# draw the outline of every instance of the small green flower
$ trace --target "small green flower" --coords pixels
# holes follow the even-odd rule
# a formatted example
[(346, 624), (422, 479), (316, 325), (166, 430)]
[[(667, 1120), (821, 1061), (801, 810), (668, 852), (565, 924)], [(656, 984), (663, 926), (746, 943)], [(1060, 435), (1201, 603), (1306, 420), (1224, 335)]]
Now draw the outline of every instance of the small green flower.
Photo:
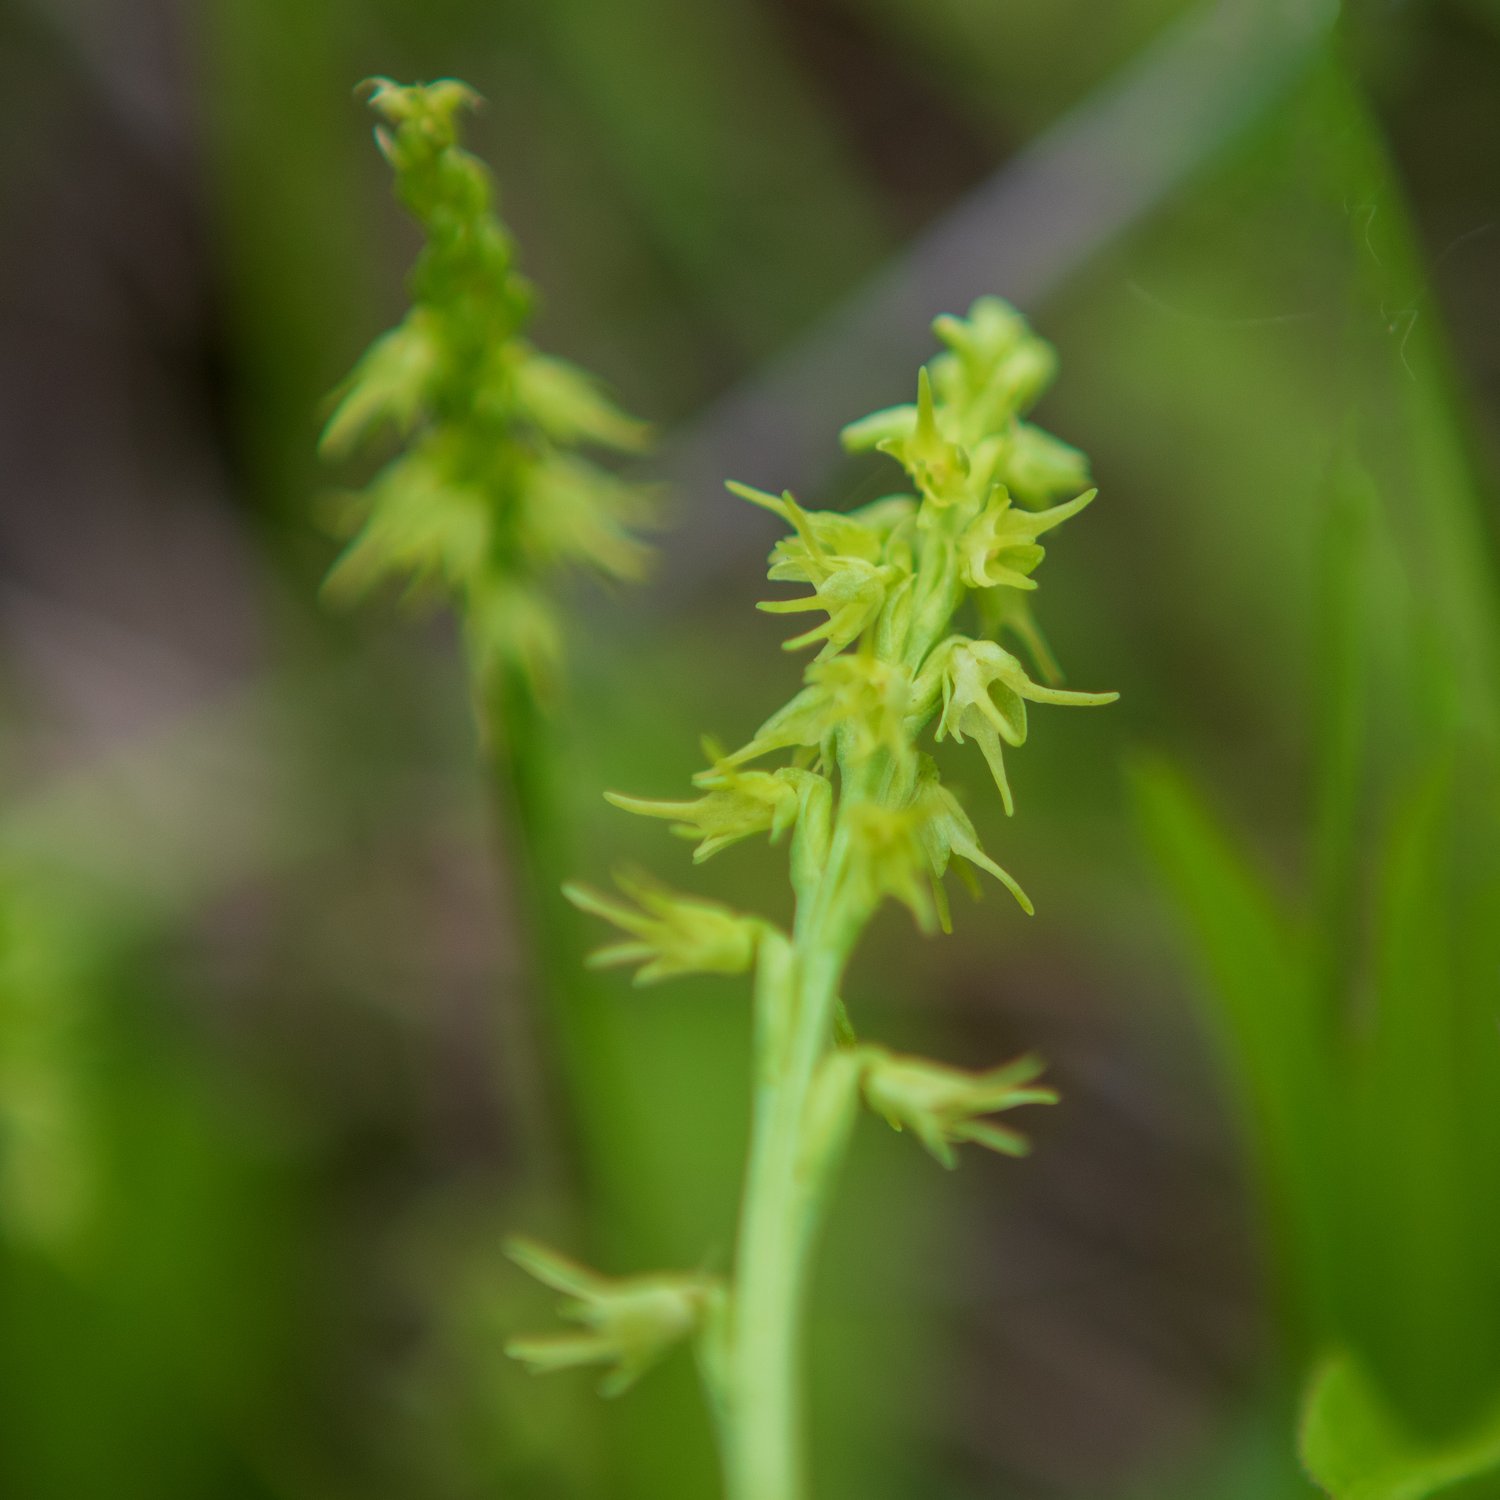
[(774, 581), (811, 581), (811, 558), (825, 554), (855, 557), (871, 563), (884, 560), (892, 538), (914, 516), (917, 503), (912, 496), (890, 495), (849, 512), (809, 511), (801, 507), (789, 491), (777, 496), (731, 481), (725, 486), (733, 494), (775, 514), (793, 527), (793, 535), (778, 541), (773, 548), (768, 576)]
[[(931, 463), (921, 454), (936, 454), (935, 438), (950, 444), (964, 456), (964, 463), (947, 456), (943, 471), (966, 468), (979, 484), (1000, 483), (1025, 506), (1041, 506), (1088, 486), (1088, 461), (1078, 450), (1020, 419), (1056, 375), (1056, 358), (1050, 346), (1030, 332), (1022, 318), (997, 298), (981, 298), (973, 304), (967, 318), (940, 317), (933, 329), (950, 348), (928, 365), (933, 396), (931, 420), (923, 416), (922, 403), (893, 407), (845, 427), (841, 438), (852, 452), (876, 448), (894, 454), (915, 476), (920, 465)], [(917, 429), (926, 424), (930, 432), (925, 442), (913, 443)], [(947, 491), (950, 502), (963, 489)]]
[(942, 880), (955, 856), (961, 863), (956, 867), (977, 894), (977, 883), (969, 867), (983, 870), (1001, 882), (1028, 916), (1035, 914), (1032, 902), (1014, 878), (983, 851), (972, 823), (953, 793), (942, 785), (936, 765), (929, 757), (923, 756), (916, 795), (913, 804), (921, 821), (921, 838), (931, 874), (940, 923), (945, 931), (951, 928)]
[(970, 524), (958, 541), (961, 578), (969, 588), (1010, 587), (1029, 591), (1037, 587), (1029, 576), (1045, 557), (1045, 550), (1037, 542), (1037, 537), (1083, 510), (1097, 495), (1097, 490), (1088, 490), (1071, 501), (1040, 512), (1016, 510), (1004, 485), (995, 485), (982, 511)]
[(802, 747), (817, 750), (830, 764), (835, 757), (835, 740), (841, 753), (863, 759), (883, 748), (900, 758), (910, 749), (902, 727), (912, 702), (912, 678), (899, 666), (867, 652), (846, 653), (810, 664), (805, 675), (807, 686), (762, 725), (750, 743), (726, 758), (725, 764), (733, 767), (775, 751)]
[(631, 941), (613, 944), (590, 955), (589, 964), (595, 967), (639, 964), (634, 983), (642, 985), (677, 976), (698, 973), (738, 974), (748, 971), (754, 964), (757, 947), (768, 924), (711, 901), (680, 894), (640, 873), (617, 875), (617, 884), (634, 906), (576, 884), (564, 886), (564, 893), (577, 908), (610, 922), (627, 934)]
[(529, 1240), (517, 1238), (506, 1247), (511, 1258), (529, 1274), (567, 1298), (558, 1311), (564, 1319), (582, 1324), (584, 1331), (513, 1339), (506, 1346), (507, 1355), (527, 1365), (535, 1373), (548, 1373), (594, 1364), (613, 1366), (600, 1386), (601, 1394), (614, 1398), (630, 1388), (678, 1343), (702, 1333), (722, 1304), (723, 1291), (718, 1279), (701, 1274), (675, 1273), (608, 1278)]
[(382, 423), (389, 422), (403, 438), (413, 429), (429, 400), (442, 367), (443, 355), (439, 330), (430, 314), (418, 307), (400, 324), (374, 341), (338, 392), (336, 407), (321, 436), (320, 448), (325, 457), (342, 458)]
[(410, 597), (436, 592), (464, 600), (484, 586), (491, 506), (484, 490), (454, 462), (453, 444), (443, 435), (433, 433), (388, 465), (342, 512), (343, 525), (355, 527), (355, 534), (328, 574), (324, 587), (329, 596), (342, 600), (360, 597), (392, 578), (406, 580)]
[(859, 513), (806, 512), (788, 491), (779, 497), (731, 482), (731, 492), (782, 517), (794, 527), (793, 535), (778, 542), (773, 550), (768, 575), (771, 581), (811, 584), (815, 592), (809, 597), (761, 602), (757, 607), (768, 613), (825, 612), (827, 622), (785, 643), (789, 651), (823, 641), (818, 660), (834, 655), (856, 640), (881, 612), (892, 590), (903, 581), (902, 553), (896, 552), (894, 561), (886, 558), (891, 533), (912, 514), (915, 503), (905, 497), (893, 497)]
[(1116, 701), (1118, 693), (1082, 693), (1041, 686), (1030, 680), (1019, 660), (996, 643), (953, 636), (938, 649), (943, 653), (943, 708), (937, 734), (939, 740), (950, 734), (961, 744), (967, 734), (977, 741), (990, 767), (1008, 815), (1015, 810), (1003, 760), (1001, 741), (1017, 748), (1025, 742), (1028, 730), (1026, 700), (1070, 706), (1094, 706)]
[(967, 448), (945, 437), (938, 419), (928, 369), (919, 370), (918, 397), (908, 431), (879, 440), (875, 446), (894, 457), (905, 467), (926, 499), (939, 509), (962, 504), (973, 495), (972, 466)]
[(985, 1072), (974, 1073), (867, 1045), (860, 1049), (863, 1062), (862, 1085), (866, 1102), (898, 1131), (909, 1127), (931, 1154), (946, 1168), (956, 1167), (955, 1146), (968, 1141), (1002, 1154), (1020, 1156), (1029, 1148), (1024, 1136), (983, 1117), (1028, 1104), (1057, 1102), (1054, 1090), (1029, 1086), (1042, 1070), (1040, 1061), (1030, 1056)]
[(786, 650), (794, 650), (823, 641), (818, 660), (834, 655), (856, 640), (880, 613), (898, 576), (896, 569), (848, 557), (819, 558), (814, 570), (814, 594), (809, 598), (763, 601), (756, 606), (765, 612), (785, 614), (821, 611), (828, 615), (827, 622), (783, 643)]
[(644, 575), (652, 553), (629, 529), (649, 521), (651, 506), (644, 490), (573, 454), (553, 453), (534, 462), (519, 501), (517, 530), (522, 548), (540, 573), (570, 564), (582, 564), (608, 576), (631, 582)]
[(906, 906), (922, 931), (950, 930), (949, 910), (942, 880), (956, 856), (970, 886), (978, 892), (969, 867), (980, 869), (1002, 882), (1029, 916), (1033, 905), (1013, 877), (982, 851), (972, 824), (951, 791), (942, 786), (935, 763), (926, 755), (919, 756), (914, 794), (903, 807), (866, 803), (850, 808), (845, 830), (849, 841), (847, 886), (852, 904), (868, 915), (888, 896)]
[(933, 892), (931, 855), (923, 839), (925, 819), (922, 809), (912, 806), (898, 809), (871, 802), (848, 809), (845, 825), (848, 847), (845, 887), (852, 908), (865, 919), (889, 896), (907, 908), (920, 930), (929, 934), (939, 927), (939, 911)]
[(642, 799), (611, 792), (604, 795), (614, 805), (634, 814), (671, 820), (676, 835), (698, 841), (693, 862), (701, 862), (724, 848), (756, 833), (768, 832), (774, 843), (794, 824), (814, 782), (826, 786), (826, 778), (807, 770), (785, 766), (773, 772), (746, 771), (722, 763), (694, 778), (700, 786), (709, 788), (705, 795), (689, 802)]

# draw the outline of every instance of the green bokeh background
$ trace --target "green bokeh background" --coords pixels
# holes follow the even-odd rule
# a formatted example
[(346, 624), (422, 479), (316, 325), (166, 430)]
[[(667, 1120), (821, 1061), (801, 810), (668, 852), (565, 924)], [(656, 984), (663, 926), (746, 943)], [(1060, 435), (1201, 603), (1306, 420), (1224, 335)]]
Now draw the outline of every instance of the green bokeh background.
[[(1495, 469), (1500, 428), (1500, 7), (1487, 0), (1355, 6), (999, 0), (155, 0), (104, 8), (17, 0), (0, 16), (0, 452), (0, 1493), (23, 1500), (481, 1500), (701, 1500), (718, 1492), (708, 1428), (685, 1356), (609, 1406), (580, 1377), (536, 1382), (502, 1360), (501, 1343), (551, 1310), (499, 1252), (512, 1229), (548, 1234), (615, 1270), (726, 1264), (747, 1113), (745, 992), (737, 982), (599, 983), (588, 1053), (564, 1066), (567, 1123), (547, 1104), (526, 877), (498, 853), (462, 673), (446, 623), (385, 607), (330, 613), (316, 592), (330, 557), (314, 446), (328, 391), (399, 310), (416, 236), (394, 205), (353, 82), (462, 75), (489, 100), (471, 128), (544, 299), (538, 341), (600, 372), (664, 440), (640, 471), (672, 487), (656, 576), (637, 596), (577, 591), (570, 688), (551, 729), (560, 812), (546, 864), (600, 881), (620, 861), (683, 880), (687, 849), (602, 804), (603, 787), (673, 796), (698, 764), (699, 735), (745, 736), (796, 684), (777, 623), (753, 612), (770, 532), (699, 470), (846, 506), (890, 479), (838, 458), (835, 429), (877, 399), (901, 400), (930, 344), (888, 321), (893, 296), (928, 317), (986, 290), (1017, 299), (1063, 362), (1040, 420), (1091, 455), (1102, 498), (1052, 548), (1041, 619), (1074, 684), (1122, 691), (1108, 713), (1036, 716), (1007, 824), (976, 755), (947, 756), (989, 846), (1037, 901), (1031, 923), (997, 899), (957, 907), (955, 938), (930, 943), (887, 912), (848, 987), (861, 1031), (962, 1064), (1040, 1049), (1063, 1094), (1025, 1163), (970, 1158), (950, 1177), (874, 1120), (863, 1123), (824, 1252), (810, 1338), (817, 1493), (826, 1500), (1253, 1500), (1314, 1494), (1295, 1462), (1295, 1405), (1318, 1359), (1352, 1349), (1417, 1440), (1439, 1443), (1500, 1401), (1500, 882)], [(702, 887), (744, 906), (785, 907), (781, 851), (742, 847), (704, 868)], [(886, 352), (842, 383), (808, 353), (862, 338)], [(754, 426), (757, 398), (822, 447)]]

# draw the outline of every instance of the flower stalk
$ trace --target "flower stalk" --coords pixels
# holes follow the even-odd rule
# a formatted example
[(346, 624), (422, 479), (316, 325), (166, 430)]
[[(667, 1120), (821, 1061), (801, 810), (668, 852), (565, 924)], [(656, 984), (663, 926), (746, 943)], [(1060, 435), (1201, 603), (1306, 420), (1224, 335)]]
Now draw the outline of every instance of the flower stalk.
[[(734, 1268), (710, 1331), (714, 1357), (702, 1360), (719, 1424), (729, 1500), (805, 1500), (801, 1340), (810, 1266), (830, 1186), (862, 1101), (950, 1167), (961, 1142), (1019, 1156), (1026, 1140), (991, 1117), (1019, 1106), (1054, 1101), (1033, 1058), (973, 1073), (856, 1041), (841, 998), (846, 968), (864, 930), (886, 899), (903, 904), (924, 933), (951, 927), (944, 877), (953, 869), (974, 886), (976, 870), (998, 879), (1028, 914), (1032, 906), (1017, 882), (980, 847), (973, 825), (922, 744), (925, 734), (979, 744), (1008, 814), (1014, 806), (1000, 747), (1025, 744), (1028, 704), (1104, 705), (1116, 694), (1071, 692), (1033, 677), (986, 629), (1015, 637), (1045, 680), (1057, 675), (1029, 610), (1045, 534), (1093, 500), (1082, 455), (1023, 420), (1055, 369), (1052, 352), (1005, 303), (985, 297), (962, 319), (940, 318), (934, 327), (948, 349), (920, 373), (916, 403), (876, 414), (844, 431), (847, 447), (881, 449), (904, 467), (910, 488), (848, 514), (806, 510), (795, 499), (731, 485), (736, 494), (779, 515), (792, 530), (771, 553), (770, 579), (810, 586), (811, 594), (762, 606), (776, 613), (822, 612), (826, 621), (786, 642), (789, 650), (817, 646), (799, 692), (736, 753), (712, 753), (694, 801), (661, 802), (612, 795), (625, 811), (670, 820), (704, 858), (750, 834), (791, 832), (789, 858), (796, 913), (790, 931), (689, 898), (633, 888), (648, 910), (642, 915), (576, 887), (574, 901), (623, 929), (631, 941), (604, 951), (605, 962), (636, 962), (644, 982), (679, 973), (754, 969), (753, 1119)], [(788, 758), (774, 770), (751, 765), (773, 755)]]
[(576, 1120), (585, 1102), (608, 1094), (593, 1036), (597, 998), (577, 975), (571, 914), (556, 899), (568, 846), (552, 777), (558, 756), (551, 722), (563, 675), (564, 627), (556, 597), (561, 576), (575, 570), (618, 581), (639, 578), (649, 554), (635, 532), (652, 517), (653, 496), (587, 456), (590, 450), (637, 453), (649, 442), (648, 428), (616, 409), (592, 376), (539, 350), (525, 337), (537, 295), (517, 267), (514, 244), (496, 212), (496, 189), (484, 165), (460, 145), (461, 118), (480, 103), (475, 92), (456, 80), (407, 86), (376, 78), (363, 86), (378, 121), (375, 139), (393, 171), (396, 196), (420, 226), (425, 241), (409, 279), (411, 307), (399, 324), (374, 342), (340, 389), (320, 447), (333, 460), (393, 436), (398, 449), (361, 490), (338, 497), (330, 520), (348, 541), (324, 583), (327, 596), (347, 602), (394, 583), (409, 604), (447, 604), (459, 623), (501, 842), (521, 907), (514, 926), (532, 936), (527, 988), (541, 1000), (535, 1016), (509, 1007), (506, 1091), (517, 1111), (527, 1165), (565, 1197), (580, 1173)]

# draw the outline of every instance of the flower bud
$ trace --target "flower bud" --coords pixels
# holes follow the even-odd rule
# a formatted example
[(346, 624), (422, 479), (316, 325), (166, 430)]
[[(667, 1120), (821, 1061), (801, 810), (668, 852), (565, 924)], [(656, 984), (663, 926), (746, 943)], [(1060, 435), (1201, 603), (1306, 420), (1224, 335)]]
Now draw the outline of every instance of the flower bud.
[(401, 85), (386, 77), (372, 77), (361, 84), (358, 91), (366, 95), (371, 108), (388, 123), (395, 126), (422, 125), (436, 132), (455, 129), (455, 118), (459, 110), (477, 108), (481, 102), (478, 93), (460, 80), (446, 79), (427, 84)]
[(1089, 484), (1089, 466), (1087, 458), (1082, 452), (1029, 423), (1016, 422), (1002, 450), (997, 464), (995, 477), (1005, 484), (1012, 495), (1024, 505), (1035, 508), (1042, 507), (1064, 495), (1075, 494)]
[(943, 315), (933, 322), (934, 332), (948, 345), (950, 353), (933, 362), (945, 398), (971, 419), (964, 436), (973, 439), (982, 433), (967, 430), (970, 425), (993, 431), (1017, 413), (1028, 410), (1054, 378), (1057, 359), (1049, 344), (1033, 334), (1020, 314), (997, 297), (982, 297), (972, 304), (966, 319)]

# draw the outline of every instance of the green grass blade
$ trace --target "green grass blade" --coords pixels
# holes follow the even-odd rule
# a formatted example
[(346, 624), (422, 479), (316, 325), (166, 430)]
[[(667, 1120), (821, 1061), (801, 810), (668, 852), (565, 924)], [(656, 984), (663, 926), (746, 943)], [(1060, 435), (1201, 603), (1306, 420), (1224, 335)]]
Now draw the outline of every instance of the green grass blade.
[(1500, 1409), (1495, 1409), (1459, 1437), (1443, 1445), (1426, 1445), (1411, 1437), (1358, 1366), (1346, 1356), (1328, 1361), (1310, 1384), (1300, 1435), (1301, 1457), (1311, 1476), (1336, 1500), (1425, 1500), (1465, 1481), (1500, 1470)]
[(1207, 1004), (1238, 1091), (1263, 1194), (1271, 1215), (1270, 1236), (1284, 1255), (1282, 1291), (1295, 1327), (1317, 1327), (1331, 1316), (1337, 1288), (1336, 1225), (1327, 1185), (1333, 1180), (1335, 1152), (1327, 1062), (1315, 994), (1291, 922), (1266, 880), (1242, 855), (1187, 780), (1163, 761), (1147, 759), (1136, 764), (1132, 777), (1136, 813), (1159, 868), (1182, 913), (1196, 961), (1206, 980)]

